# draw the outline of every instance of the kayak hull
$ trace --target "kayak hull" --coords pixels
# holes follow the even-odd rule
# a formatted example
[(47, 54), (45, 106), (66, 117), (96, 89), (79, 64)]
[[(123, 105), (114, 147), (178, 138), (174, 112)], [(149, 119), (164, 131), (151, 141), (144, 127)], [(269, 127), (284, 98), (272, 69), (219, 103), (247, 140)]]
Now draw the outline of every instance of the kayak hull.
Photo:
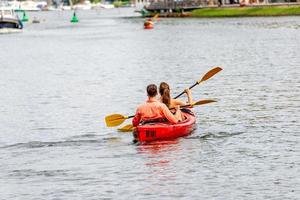
[(144, 26), (144, 29), (153, 29), (153, 26)]
[(164, 140), (175, 139), (179, 137), (183, 137), (189, 135), (193, 131), (195, 127), (196, 119), (193, 113), (191, 112), (189, 113), (183, 113), (186, 119), (179, 123), (175, 124), (171, 124), (168, 122), (164, 122), (148, 123), (144, 125), (140, 125), (136, 127), (135, 131), (133, 133), (135, 141), (136, 140), (141, 143), (149, 142), (159, 140)]

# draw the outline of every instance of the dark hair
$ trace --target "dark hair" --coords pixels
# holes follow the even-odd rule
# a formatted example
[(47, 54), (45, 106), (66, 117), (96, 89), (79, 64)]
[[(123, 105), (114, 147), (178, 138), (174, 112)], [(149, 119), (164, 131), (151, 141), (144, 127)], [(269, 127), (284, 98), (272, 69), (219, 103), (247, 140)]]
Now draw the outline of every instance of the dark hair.
[(157, 86), (155, 84), (151, 84), (147, 86), (147, 93), (149, 97), (153, 97), (157, 95)]
[(171, 98), (170, 95), (170, 89), (168, 84), (164, 82), (163, 81), (160, 85), (159, 90), (159, 92), (162, 98), (162, 103), (166, 104), (168, 108), (170, 105)]

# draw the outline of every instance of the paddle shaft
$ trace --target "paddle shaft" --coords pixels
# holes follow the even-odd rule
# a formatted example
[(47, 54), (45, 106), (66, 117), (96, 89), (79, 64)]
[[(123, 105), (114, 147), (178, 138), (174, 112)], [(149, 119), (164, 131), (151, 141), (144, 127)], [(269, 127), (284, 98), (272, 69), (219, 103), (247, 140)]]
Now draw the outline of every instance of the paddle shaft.
[[(213, 76), (217, 73), (223, 69), (219, 67), (216, 67), (214, 68), (205, 74), (200, 81), (197, 81), (196, 83), (189, 87), (189, 89), (191, 89), (202, 82), (207, 80)], [(181, 96), (186, 92), (184, 91), (182, 92), (173, 99), (176, 99)], [(132, 118), (135, 116), (133, 115), (129, 116), (128, 115), (127, 119)], [(191, 106), (189, 105), (190, 106), (185, 106), (187, 107)]]
[[(209, 100), (211, 99), (207, 100), (202, 100), (195, 102), (194, 103), (180, 106), (180, 110), (181, 108), (185, 108), (201, 105), (210, 103), (217, 102), (214, 100)], [(170, 107), (170, 111), (172, 109), (176, 109), (173, 107), (171, 109)]]
[(135, 117), (135, 115), (130, 115), (132, 116), (128, 116), (127, 119)]
[[(122, 123), (123, 123), (124, 120), (131, 118), (132, 118), (136, 115), (127, 116), (123, 116), (119, 114), (116, 114), (108, 116), (105, 119), (108, 126), (113, 127), (111, 126), (116, 126)], [(215, 67), (204, 75), (201, 80), (196, 82), (196, 83), (189, 87), (189, 89), (191, 89), (202, 82), (207, 80), (213, 76), (217, 73), (223, 69), (219, 67)], [(193, 106), (195, 105), (199, 105), (212, 102), (214, 101), (199, 102), (201, 101), (194, 103), (190, 105), (185, 105), (185, 107)], [(183, 92), (176, 96), (175, 99), (179, 97), (185, 93), (185, 91), (183, 91)]]
[[(184, 91), (182, 92), (173, 99), (176, 99), (181, 96), (186, 92)], [(200, 83), (196, 82), (195, 84), (189, 87), (189, 89), (191, 89)]]
[[(193, 85), (188, 88), (191, 89), (202, 82), (207, 80), (214, 76), (217, 73), (223, 69), (219, 67), (216, 67), (212, 69), (204, 75), (200, 81), (198, 81)], [(186, 92), (184, 90), (183, 92), (176, 96), (175, 99), (176, 99), (181, 96)]]

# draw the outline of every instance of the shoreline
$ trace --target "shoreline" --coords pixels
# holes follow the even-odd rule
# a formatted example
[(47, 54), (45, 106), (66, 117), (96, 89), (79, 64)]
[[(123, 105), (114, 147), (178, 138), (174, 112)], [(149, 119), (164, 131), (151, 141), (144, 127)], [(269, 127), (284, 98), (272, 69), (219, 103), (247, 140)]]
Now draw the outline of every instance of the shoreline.
[(183, 18), (187, 17), (191, 18), (206, 18), (229, 17), (265, 17), (296, 16), (300, 16), (300, 4), (296, 4), (292, 5), (288, 4), (282, 4), (280, 5), (258, 5), (232, 6), (212, 7), (208, 7), (196, 9), (186, 12), (167, 12), (163, 13), (151, 12), (143, 16), (146, 17), (152, 17), (157, 14), (162, 18)]

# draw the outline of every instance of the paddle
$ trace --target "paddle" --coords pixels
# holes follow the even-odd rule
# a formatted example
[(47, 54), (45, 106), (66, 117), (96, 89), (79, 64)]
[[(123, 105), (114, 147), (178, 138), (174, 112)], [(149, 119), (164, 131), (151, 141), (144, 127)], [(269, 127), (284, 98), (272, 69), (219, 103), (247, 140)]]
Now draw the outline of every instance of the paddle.
[[(129, 116), (125, 116), (118, 114), (113, 114), (106, 117), (105, 116), (106, 125), (109, 127), (114, 127), (119, 125), (123, 123), (126, 119), (133, 118), (134, 116), (135, 115)], [(206, 81), (207, 80), (213, 76), (217, 73), (223, 69), (219, 67), (215, 67), (209, 71), (203, 76), (201, 80), (199, 80), (193, 85), (188, 88), (191, 89), (202, 82)], [(186, 92), (184, 92), (183, 90), (183, 92), (176, 96), (175, 99), (179, 97)]]
[[(179, 107), (182, 108), (193, 107), (193, 106), (206, 104), (215, 102), (217, 101), (213, 100), (207, 99), (209, 100), (202, 100), (195, 102), (194, 102), (191, 104), (189, 104), (181, 106)], [(134, 128), (132, 124), (128, 124), (118, 129), (118, 131), (123, 132), (129, 132), (133, 131), (133, 127)], [(170, 108), (170, 110), (172, 109), (176, 109), (174, 108)]]
[[(216, 67), (212, 69), (205, 74), (202, 78), (202, 79), (197, 81), (196, 83), (189, 87), (189, 89), (191, 89), (202, 82), (203, 82), (209, 79), (219, 72), (220, 71), (223, 69), (219, 67)], [(183, 92), (176, 96), (174, 99), (176, 99), (181, 96), (186, 92), (184, 90)]]
[(159, 14), (157, 14), (153, 16), (152, 19), (153, 21), (156, 20), (156, 22), (159, 16)]
[(133, 131), (133, 127), (134, 128), (132, 124), (128, 124), (122, 127), (117, 129), (118, 131), (123, 132), (129, 132)]
[[(181, 106), (179, 107), (181, 108), (185, 108), (192, 107), (198, 105), (208, 104), (209, 103), (216, 102), (216, 100), (207, 99), (205, 100), (200, 100), (196, 102), (193, 102), (193, 103)], [(174, 109), (176, 108), (170, 108), (170, 110)]]
[(105, 119), (106, 125), (109, 127), (114, 127), (119, 125), (123, 123), (126, 119), (133, 118), (134, 116), (135, 115), (129, 116), (124, 116), (120, 114), (111, 114), (113, 115), (106, 116)]
[[(124, 116), (120, 114), (113, 114), (106, 117), (105, 118), (106, 125), (109, 127), (114, 127), (119, 125), (123, 123), (126, 119), (133, 118), (134, 116), (135, 115), (128, 116)], [(193, 104), (189, 104), (181, 106), (179, 107), (181, 108), (192, 107), (196, 105), (201, 105), (209, 103), (215, 102), (215, 100), (201, 100), (199, 101), (191, 103)], [(169, 108), (172, 109), (176, 109), (174, 108)]]

